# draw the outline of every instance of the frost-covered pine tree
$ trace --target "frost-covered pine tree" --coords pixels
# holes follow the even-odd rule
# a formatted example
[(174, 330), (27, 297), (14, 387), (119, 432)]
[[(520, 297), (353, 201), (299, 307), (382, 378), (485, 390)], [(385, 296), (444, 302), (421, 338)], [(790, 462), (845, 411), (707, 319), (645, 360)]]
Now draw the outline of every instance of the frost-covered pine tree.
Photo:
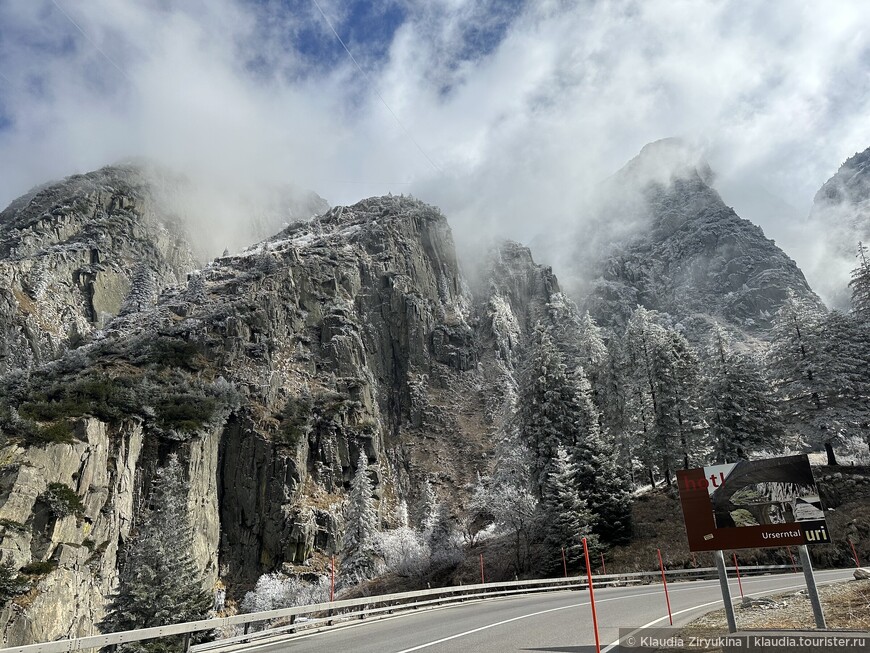
[(664, 330), (654, 319), (654, 313), (638, 306), (629, 320), (623, 340), (621, 380), (625, 387), (625, 401), (624, 405), (626, 436), (637, 442), (633, 447), (634, 453), (645, 469), (651, 485), (655, 483), (655, 471), (660, 467), (662, 442), (657, 431), (656, 419), (660, 412), (660, 391), (662, 384), (657, 375), (657, 353), (665, 336)]
[(714, 461), (718, 463), (733, 462), (739, 459), (745, 459), (751, 451), (760, 449), (775, 450), (781, 448), (782, 425), (771, 385), (765, 376), (759, 362), (750, 354), (739, 351), (725, 331), (719, 325), (713, 331), (707, 351), (704, 396), (704, 403)]
[(427, 479), (423, 486), (417, 510), (419, 527), (421, 531), (425, 532), (429, 531), (433, 528), (437, 514), (438, 499), (435, 490), (431, 481)]
[[(870, 322), (862, 321), (857, 314), (845, 314), (838, 311), (830, 311), (820, 324), (820, 337), (824, 344), (824, 357), (825, 365), (821, 377), (825, 408), (818, 420), (818, 426), (827, 436), (827, 447), (851, 438), (867, 439), (870, 426), (870, 374), (868, 364), (870, 357)], [(832, 453), (829, 449), (829, 454), (833, 461)]]
[(540, 324), (535, 328), (532, 358), (525, 372), (520, 391), (520, 407), (518, 413), (519, 430), (532, 453), (533, 482), (539, 497), (559, 446), (570, 441), (577, 426), (578, 418), (570, 381), (563, 361), (551, 338)]
[(672, 472), (680, 467), (689, 469), (693, 455), (698, 452), (702, 430), (702, 420), (700, 408), (700, 360), (695, 350), (681, 334), (671, 328), (662, 328), (655, 339), (653, 358), (653, 377), (656, 388), (657, 403), (655, 407), (654, 442), (661, 472), (665, 475), (667, 483), (671, 484)]
[(867, 246), (859, 241), (857, 254), (858, 262), (858, 266), (852, 271), (849, 285), (852, 291), (852, 313), (859, 321), (865, 324), (870, 323), (870, 257)]
[[(182, 467), (176, 456), (172, 455), (154, 479), (147, 506), (139, 516), (135, 535), (128, 545), (126, 558), (121, 571), (118, 589), (113, 597), (105, 618), (100, 624), (101, 632), (109, 632), (145, 628), (195, 620), (204, 618), (212, 606), (212, 598), (204, 588), (204, 577), (193, 558), (194, 535), (187, 508), (187, 490)], [(179, 642), (165, 637), (161, 640), (123, 645), (124, 650), (157, 652), (176, 648)]]
[(360, 577), (370, 577), (374, 569), (374, 550), (375, 536), (378, 530), (378, 517), (374, 499), (373, 487), (368, 474), (368, 461), (365, 452), (360, 452), (356, 472), (353, 479), (345, 510), (345, 529), (343, 541), (343, 556), (342, 569), (352, 575)]
[(574, 471), (574, 485), (578, 495), (595, 517), (594, 531), (606, 542), (622, 542), (630, 536), (631, 526), (631, 510), (628, 478), (618, 464), (616, 447), (602, 432), (592, 397), (591, 388), (581, 366), (573, 377), (574, 428), (568, 454)]
[(435, 565), (445, 566), (455, 562), (459, 549), (454, 534), (454, 524), (449, 511), (443, 503), (439, 503), (436, 507), (432, 527), (424, 533), (430, 553), (430, 559)]
[(771, 347), (768, 353), (768, 370), (778, 397), (781, 412), (786, 423), (801, 433), (804, 443), (816, 446), (824, 444), (833, 463), (833, 442), (838, 435), (829, 429), (826, 413), (830, 396), (825, 376), (832, 366), (827, 344), (822, 336), (825, 314), (821, 308), (790, 293), (773, 320)]
[(601, 329), (587, 311), (580, 322), (579, 341), (579, 352), (582, 364), (594, 389), (604, 373), (608, 363), (609, 353), (605, 343)]
[(560, 550), (564, 547), (568, 565), (575, 565), (583, 558), (582, 537), (594, 539), (591, 528), (595, 521), (593, 513), (588, 509), (585, 501), (579, 498), (576, 483), (576, 471), (564, 447), (559, 447), (552, 469), (546, 480), (540, 505), (542, 514), (541, 522), (544, 533), (544, 556), (546, 571), (552, 572), (561, 568)]
[(154, 277), (153, 270), (145, 263), (141, 263), (133, 270), (131, 281), (131, 288), (119, 311), (119, 315), (125, 315), (149, 309), (155, 304), (157, 295), (157, 289)]

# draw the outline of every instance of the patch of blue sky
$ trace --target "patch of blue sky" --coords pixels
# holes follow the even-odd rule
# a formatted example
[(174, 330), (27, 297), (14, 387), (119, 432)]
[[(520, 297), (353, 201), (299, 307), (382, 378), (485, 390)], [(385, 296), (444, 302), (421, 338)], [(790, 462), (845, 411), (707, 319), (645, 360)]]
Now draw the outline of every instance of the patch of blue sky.
[(502, 0), (490, 4), (491, 10), (484, 20), (469, 23), (464, 31), (462, 47), (456, 54), (458, 60), (474, 60), (490, 54), (496, 49), (505, 37), (508, 30), (527, 4), (527, 0)]
[[(247, 52), (246, 67), (252, 74), (268, 77), (276, 72), (297, 77), (321, 74), (346, 63), (348, 56), (311, 0), (245, 0), (255, 13), (257, 22), (254, 42), (245, 46)], [(356, 0), (340, 3), (337, 7), (332, 3), (322, 0), (321, 7), (337, 32), (361, 65), (370, 68), (376, 68), (387, 59), (390, 47), (396, 32), (407, 18), (406, 5), (398, 0), (379, 2)]]
[(3, 46), (4, 53), (14, 54), (19, 56), (23, 56), (30, 52), (44, 56), (64, 57), (72, 54), (77, 50), (79, 34), (63, 15), (57, 12), (47, 11), (39, 17), (39, 22), (16, 22), (0, 20), (0, 42)]
[[(2, 95), (0, 95), (0, 132), (10, 129), (13, 125), (13, 121), (12, 116), (8, 114), (5, 106), (2, 100)], [(0, 85), (4, 84), (4, 80), (0, 79)]]

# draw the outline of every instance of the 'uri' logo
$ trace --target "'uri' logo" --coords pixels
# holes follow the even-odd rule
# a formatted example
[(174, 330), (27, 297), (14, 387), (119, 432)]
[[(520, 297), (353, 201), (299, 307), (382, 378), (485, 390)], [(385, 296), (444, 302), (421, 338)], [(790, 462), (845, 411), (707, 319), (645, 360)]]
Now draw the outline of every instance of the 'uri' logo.
[(824, 543), (830, 541), (825, 525), (821, 525), (815, 528), (805, 529), (803, 531), (804, 538), (807, 543)]

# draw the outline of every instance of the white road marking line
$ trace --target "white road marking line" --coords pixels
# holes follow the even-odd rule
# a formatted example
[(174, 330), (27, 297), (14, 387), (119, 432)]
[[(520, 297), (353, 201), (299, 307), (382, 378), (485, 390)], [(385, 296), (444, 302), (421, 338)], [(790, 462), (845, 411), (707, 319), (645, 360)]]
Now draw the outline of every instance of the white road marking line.
[(512, 622), (547, 613), (580, 607), (584, 605), (588, 605), (588, 602), (583, 604), (569, 605), (528, 614), (501, 621), (443, 638), (437, 640), (399, 651), (396, 653), (410, 653), (461, 637), (465, 636)]
[[(498, 622), (490, 624), (413, 647), (396, 652), (399, 653), (409, 653), (426, 648), (448, 641), (502, 625), (516, 621), (552, 612), (573, 608), (577, 608), (590, 605), (589, 601), (584, 603), (574, 604), (523, 615)], [(661, 593), (659, 590), (635, 594), (596, 600), (596, 604), (606, 602), (646, 596), (654, 594), (657, 595)], [(691, 588), (680, 588), (675, 592), (682, 592), (703, 589), (707, 589), (702, 587), (693, 587)]]

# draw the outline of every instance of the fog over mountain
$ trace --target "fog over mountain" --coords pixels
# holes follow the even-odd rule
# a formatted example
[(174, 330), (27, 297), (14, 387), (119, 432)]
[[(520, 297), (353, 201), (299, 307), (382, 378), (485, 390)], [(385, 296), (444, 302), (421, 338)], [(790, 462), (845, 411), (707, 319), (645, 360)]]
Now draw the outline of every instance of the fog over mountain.
[[(870, 142), (866, 39), (862, 31), (870, 16), (867, 3), (762, 3), (750, 9), (741, 1), (686, 3), (670, 0), (610, 3), (504, 2), (381, 0), (371, 3), (325, 1), (318, 6), (302, 0), (198, 0), (186, 3), (40, 0), (2, 3), (0, 13), (0, 206), (37, 184), (134, 156), (145, 156), (201, 181), (222, 211), (204, 210), (217, 224), (238, 219), (238, 198), (252, 195), (246, 188), (286, 184), (316, 191), (333, 204), (347, 204), (369, 195), (410, 193), (446, 210), (459, 236), (495, 235), (523, 241), (586, 220), (589, 194), (646, 143), (677, 135), (704, 146), (725, 203), (760, 226), (802, 264), (815, 255), (805, 232), (794, 232), (791, 206), (806, 217), (818, 185), (854, 151)], [(330, 29), (339, 33), (363, 72), (357, 68)]]

